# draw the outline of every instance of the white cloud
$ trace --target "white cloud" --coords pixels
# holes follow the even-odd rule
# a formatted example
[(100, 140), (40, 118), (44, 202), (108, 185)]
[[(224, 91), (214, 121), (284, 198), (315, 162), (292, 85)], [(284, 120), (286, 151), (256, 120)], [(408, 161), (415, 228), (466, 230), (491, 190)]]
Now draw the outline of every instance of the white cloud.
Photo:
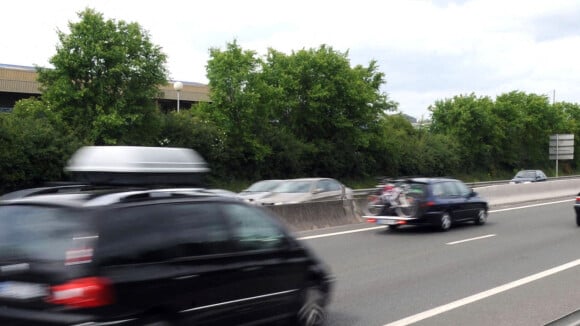
[(439, 99), (465, 93), (493, 96), (514, 90), (549, 94), (556, 88), (557, 99), (580, 103), (576, 88), (580, 81), (579, 66), (576, 62), (580, 54), (580, 0), (464, 0), (458, 1), (436, 0), (360, 0), (356, 1), (302, 0), (275, 3), (267, 0), (228, 0), (198, 1), (176, 0), (165, 3), (140, 1), (92, 0), (10, 1), (3, 4), (3, 18), (0, 23), (5, 45), (0, 53), (0, 63), (27, 65), (46, 65), (58, 42), (56, 29), (67, 30), (67, 21), (77, 21), (76, 13), (87, 7), (94, 8), (108, 18), (137, 22), (151, 34), (153, 42), (161, 46), (168, 57), (168, 67), (172, 78), (187, 81), (207, 82), (205, 68), (210, 47), (222, 47), (235, 39), (243, 48), (264, 54), (269, 47), (287, 53), (304, 48), (315, 48), (325, 43), (342, 52), (349, 51), (352, 64), (366, 64), (376, 58), (389, 83), (384, 88), (404, 112), (418, 117), (427, 113), (426, 107)]

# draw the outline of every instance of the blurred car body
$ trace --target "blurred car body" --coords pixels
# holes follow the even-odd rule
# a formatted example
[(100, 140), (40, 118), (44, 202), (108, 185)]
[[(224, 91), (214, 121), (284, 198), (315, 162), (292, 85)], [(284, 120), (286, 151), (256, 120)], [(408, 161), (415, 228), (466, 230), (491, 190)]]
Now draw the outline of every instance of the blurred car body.
[(317, 201), (338, 200), (353, 199), (353, 191), (335, 179), (327, 178), (300, 178), (296, 179), (284, 180), (275, 188), (271, 192), (269, 196), (256, 200), (257, 203), (264, 205), (271, 205), (290, 204)]
[(404, 189), (400, 195), (406, 197), (405, 202), (409, 203), (408, 207), (385, 206), (383, 210), (377, 210), (381, 214), (364, 216), (367, 222), (387, 226), (391, 228), (397, 228), (403, 225), (429, 225), (438, 227), (441, 231), (448, 231), (453, 223), (472, 221), (479, 225), (486, 223), (487, 219), (488, 203), (476, 193), (459, 180), (446, 178), (415, 178), (404, 181), (399, 181), (396, 186)]
[(544, 172), (540, 170), (523, 170), (518, 172), (510, 182), (510, 184), (526, 183), (537, 182), (545, 181), (548, 179), (547, 178)]
[(249, 186), (249, 187), (238, 194), (239, 197), (247, 201), (252, 202), (267, 197), (271, 195), (273, 190), (281, 184), (283, 180), (277, 180), (273, 179), (271, 180), (264, 180), (256, 182)]
[(576, 215), (576, 220), (577, 226), (579, 226), (580, 228), (580, 193), (578, 193), (578, 194), (575, 201), (574, 208)]
[[(0, 203), (0, 325), (212, 325), (269, 324), (278, 319), (291, 319), (298, 325), (305, 325), (308, 320), (314, 320), (318, 326), (324, 321), (324, 308), (328, 300), (332, 279), (326, 266), (301, 242), (295, 239), (268, 210), (251, 205), (215, 190), (158, 185), (159, 175), (174, 176), (175, 181), (184, 182), (178, 175), (185, 172), (180, 158), (173, 164), (159, 164), (152, 169), (137, 170), (127, 167), (110, 174), (105, 166), (82, 168), (87, 161), (79, 160), (68, 171), (82, 172), (83, 181), (92, 180), (99, 184), (32, 189), (7, 196)], [(105, 180), (116, 180), (117, 173), (123, 173), (122, 185), (108, 185)], [(191, 183), (197, 183), (198, 178), (191, 178)]]

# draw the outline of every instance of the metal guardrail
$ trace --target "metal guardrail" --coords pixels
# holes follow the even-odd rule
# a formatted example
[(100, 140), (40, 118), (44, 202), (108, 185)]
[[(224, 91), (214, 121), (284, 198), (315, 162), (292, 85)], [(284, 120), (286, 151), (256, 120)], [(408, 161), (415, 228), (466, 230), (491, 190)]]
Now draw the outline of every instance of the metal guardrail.
[[(465, 184), (471, 188), (475, 188), (488, 186), (509, 184), (510, 180), (498, 180), (494, 181), (472, 182), (471, 183), (467, 182)], [(359, 198), (363, 196), (367, 195), (377, 188), (369, 188), (367, 189), (353, 189), (353, 194), (355, 198)], [(547, 181), (552, 181), (568, 179), (576, 179), (580, 178), (580, 175), (570, 175), (572, 176), (553, 177), (549, 177)]]

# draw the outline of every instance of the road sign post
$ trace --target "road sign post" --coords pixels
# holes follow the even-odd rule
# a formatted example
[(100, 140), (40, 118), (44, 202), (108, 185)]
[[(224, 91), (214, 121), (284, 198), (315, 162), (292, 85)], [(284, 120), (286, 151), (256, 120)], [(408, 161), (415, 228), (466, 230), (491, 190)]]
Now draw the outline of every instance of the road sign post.
[(549, 153), (549, 160), (556, 160), (556, 177), (558, 177), (558, 160), (572, 160), (574, 156), (574, 134), (556, 134), (550, 136)]

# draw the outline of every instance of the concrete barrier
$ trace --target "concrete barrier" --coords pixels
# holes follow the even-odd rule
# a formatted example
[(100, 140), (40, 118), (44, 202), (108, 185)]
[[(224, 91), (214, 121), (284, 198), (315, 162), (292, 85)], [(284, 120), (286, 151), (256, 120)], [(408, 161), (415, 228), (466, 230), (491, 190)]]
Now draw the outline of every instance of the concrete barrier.
[(487, 200), (490, 206), (498, 206), (502, 205), (543, 200), (553, 198), (575, 197), (580, 191), (580, 180), (575, 179), (522, 184), (516, 184), (498, 185), (476, 188), (475, 191)]
[(358, 200), (345, 200), (343, 201), (335, 201), (315, 202), (296, 204), (265, 206), (264, 207), (276, 213), (289, 228), (295, 231), (311, 230), (335, 226), (359, 223), (363, 221), (356, 202)]
[[(295, 231), (311, 230), (363, 222), (362, 218), (366, 204), (366, 198), (341, 201), (315, 202), (310, 203), (268, 206), (264, 207), (275, 212), (289, 228)], [(544, 200), (555, 198), (574, 198), (580, 191), (580, 179), (568, 179), (554, 181), (524, 184), (511, 184), (480, 187), (475, 189), (480, 195), (486, 199), (492, 208), (503, 205)]]

